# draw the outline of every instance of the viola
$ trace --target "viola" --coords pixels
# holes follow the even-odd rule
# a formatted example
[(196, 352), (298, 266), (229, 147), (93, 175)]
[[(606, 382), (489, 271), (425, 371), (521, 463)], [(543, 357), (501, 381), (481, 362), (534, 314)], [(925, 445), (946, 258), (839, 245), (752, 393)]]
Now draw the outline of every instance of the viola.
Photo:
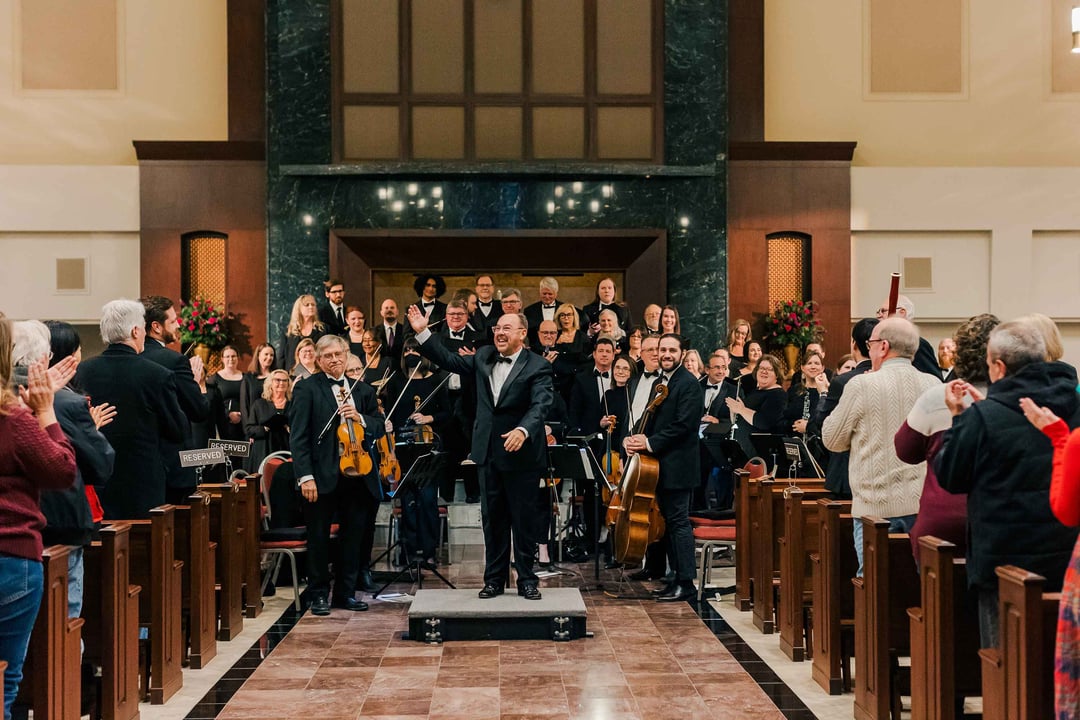
[[(350, 419), (343, 422), (339, 425), (337, 432), (339, 447), (339, 468), (342, 474), (348, 477), (358, 477), (366, 475), (373, 470), (373, 461), (369, 453), (363, 448), (364, 430), (360, 423)], [(339, 392), (340, 400), (342, 404), (346, 403), (349, 392), (343, 388)]]
[[(401, 467), (396, 455), (394, 432), (389, 432), (375, 442), (379, 455), (379, 476), (382, 484), (392, 492), (401, 479)], [(380, 397), (378, 401), (379, 411), (383, 412), (382, 401)]]
[[(423, 444), (432, 444), (434, 441), (434, 432), (430, 425), (424, 424), (417, 424), (416, 429), (415, 442)], [(419, 395), (414, 395), (414, 413), (420, 413), (423, 402)]]

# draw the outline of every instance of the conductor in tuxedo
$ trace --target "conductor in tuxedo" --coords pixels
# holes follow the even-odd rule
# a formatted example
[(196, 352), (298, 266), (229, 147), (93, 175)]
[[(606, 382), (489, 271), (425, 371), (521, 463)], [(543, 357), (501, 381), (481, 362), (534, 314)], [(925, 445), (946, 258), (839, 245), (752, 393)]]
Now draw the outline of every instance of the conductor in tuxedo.
[(428, 318), (414, 305), (408, 309), (408, 319), (416, 334), (420, 353), (447, 371), (471, 377), (476, 395), (476, 414), (470, 455), (480, 472), (482, 521), (485, 539), (484, 585), (478, 596), (484, 599), (502, 595), (509, 576), (511, 534), (513, 542), (518, 594), (531, 601), (542, 598), (533, 565), (538, 542), (543, 539), (547, 517), (546, 498), (538, 482), (547, 464), (544, 422), (553, 398), (551, 364), (524, 348), (528, 324), (522, 313), (505, 313), (494, 326), (494, 346), (483, 346), (470, 356), (448, 352), (441, 338), (428, 329)]
[(142, 357), (164, 367), (173, 373), (178, 401), (186, 419), (184, 423), (184, 440), (180, 443), (162, 442), (161, 452), (167, 466), (166, 503), (186, 505), (188, 497), (196, 490), (197, 478), (194, 468), (185, 468), (180, 465), (179, 454), (180, 449), (196, 449), (206, 445), (195, 443), (192, 425), (206, 422), (210, 414), (205, 379), (205, 370), (201, 359), (196, 356), (189, 358), (167, 346), (179, 340), (179, 328), (176, 309), (172, 300), (162, 296), (147, 296), (139, 299), (145, 309), (146, 340)]
[(642, 433), (628, 436), (623, 442), (628, 454), (646, 452), (656, 457), (660, 466), (656, 496), (664, 519), (669, 540), (668, 560), (674, 572), (674, 579), (656, 596), (659, 602), (681, 601), (695, 596), (694, 542), (689, 517), (691, 497), (700, 480), (700, 464), (698, 440), (698, 428), (704, 405), (704, 393), (700, 384), (681, 364), (683, 341), (679, 334), (670, 333), (662, 336), (659, 342), (659, 356), (662, 381), (668, 388), (668, 395), (650, 418)]
[(101, 337), (108, 345), (102, 354), (80, 364), (75, 383), (90, 396), (94, 405), (106, 402), (116, 406), (116, 419), (101, 429), (115, 451), (115, 464), (101, 497), (106, 519), (146, 519), (151, 509), (165, 503), (167, 466), (161, 450), (164, 443), (178, 445), (183, 441), (187, 420), (179, 404), (174, 372), (141, 356), (146, 340), (144, 306), (135, 300), (117, 299), (103, 306), (100, 324)]
[[(353, 385), (344, 375), (350, 348), (341, 336), (323, 336), (316, 345), (316, 361), (321, 371), (296, 384), (290, 414), (290, 448), (301, 494), (306, 501), (305, 513), (308, 535), (309, 591), (312, 597), (312, 614), (322, 616), (330, 614), (329, 546), (331, 521), (336, 513), (340, 527), (341, 561), (335, 568), (333, 606), (354, 611), (367, 610), (367, 604), (354, 597), (361, 565), (368, 562), (358, 554), (365, 535), (365, 524), (373, 521), (373, 509), (381, 499), (382, 491), (375, 464), (366, 476), (352, 477), (342, 474), (339, 468), (339, 452), (336, 432), (340, 423), (349, 420), (359, 422), (364, 430), (363, 450), (370, 452), (371, 444), (384, 434), (384, 418), (379, 414), (374, 389), (362, 382)], [(339, 415), (321, 441), (318, 435), (329, 419)]]

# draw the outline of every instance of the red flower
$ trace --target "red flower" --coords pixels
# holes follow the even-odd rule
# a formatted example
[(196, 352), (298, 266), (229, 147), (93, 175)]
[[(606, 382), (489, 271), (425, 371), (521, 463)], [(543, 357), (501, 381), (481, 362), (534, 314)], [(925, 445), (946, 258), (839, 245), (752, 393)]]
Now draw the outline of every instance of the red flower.
[(195, 323), (192, 322), (188, 324), (188, 330), (191, 331), (195, 330), (196, 326)]
[(785, 330), (788, 332), (792, 331), (792, 326), (790, 325), (785, 325)]
[(211, 316), (207, 321), (209, 324), (214, 325), (217, 321), (216, 317)]
[(197, 300), (195, 301), (193, 301), (192, 306), (194, 307), (198, 307), (200, 306), (200, 302)]

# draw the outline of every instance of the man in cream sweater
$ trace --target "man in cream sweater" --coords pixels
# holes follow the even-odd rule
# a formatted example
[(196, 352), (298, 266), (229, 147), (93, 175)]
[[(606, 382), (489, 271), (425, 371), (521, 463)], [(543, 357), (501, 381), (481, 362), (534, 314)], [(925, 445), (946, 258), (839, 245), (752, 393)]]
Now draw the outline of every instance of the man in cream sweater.
[[(916, 518), (925, 475), (925, 464), (907, 465), (896, 456), (893, 440), (895, 434), (922, 393), (940, 381), (912, 367), (912, 360), (919, 346), (918, 328), (906, 319), (895, 317), (883, 320), (875, 327), (868, 342), (872, 371), (850, 380), (836, 408), (823, 424), (822, 439), (827, 448), (835, 452), (850, 451), (849, 475), (853, 500), (852, 514), (857, 520), (866, 514), (890, 520), (890, 532), (909, 532)], [(854, 523), (854, 540), (861, 577), (863, 560), (863, 529), (860, 521)]]

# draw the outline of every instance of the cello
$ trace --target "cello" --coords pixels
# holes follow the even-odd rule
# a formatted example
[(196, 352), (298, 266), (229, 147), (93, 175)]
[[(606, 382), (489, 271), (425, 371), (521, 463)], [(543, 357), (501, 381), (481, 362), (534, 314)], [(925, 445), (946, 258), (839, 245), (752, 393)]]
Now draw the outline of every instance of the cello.
[[(622, 564), (640, 564), (644, 557), (647, 546), (663, 535), (664, 525), (656, 498), (656, 492), (660, 467), (659, 461), (649, 453), (637, 452), (627, 460), (618, 489), (613, 496), (608, 509), (607, 519), (612, 528), (613, 549), (616, 561)], [(635, 434), (642, 433), (652, 414), (667, 397), (668, 387), (664, 384), (658, 384), (653, 391), (653, 396), (635, 428)]]

